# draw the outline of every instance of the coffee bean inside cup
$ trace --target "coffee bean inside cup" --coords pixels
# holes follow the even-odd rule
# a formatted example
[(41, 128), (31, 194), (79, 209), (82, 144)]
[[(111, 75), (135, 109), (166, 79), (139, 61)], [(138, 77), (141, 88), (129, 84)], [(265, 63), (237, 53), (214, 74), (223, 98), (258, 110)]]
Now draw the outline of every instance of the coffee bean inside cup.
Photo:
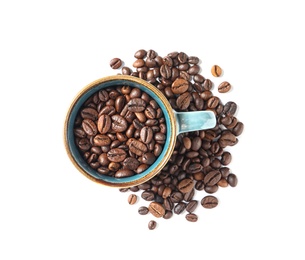
[(140, 173), (144, 171), (155, 162), (163, 149), (166, 133), (166, 126), (164, 117), (162, 111), (156, 101), (143, 91), (139, 89), (124, 85), (121, 86), (109, 87), (93, 94), (82, 106), (76, 118), (74, 130), (75, 142), (80, 152), (84, 159), (98, 174), (121, 178), (132, 176)]

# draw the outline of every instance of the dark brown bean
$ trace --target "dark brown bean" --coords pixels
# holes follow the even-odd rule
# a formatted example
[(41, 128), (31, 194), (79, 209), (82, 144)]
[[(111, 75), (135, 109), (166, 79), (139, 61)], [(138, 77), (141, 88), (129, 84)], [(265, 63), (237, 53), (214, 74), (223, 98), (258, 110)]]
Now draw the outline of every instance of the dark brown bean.
[(113, 148), (115, 149), (111, 149), (107, 154), (108, 159), (113, 162), (123, 162), (125, 159), (127, 155), (125, 151), (123, 149), (117, 148)]
[(97, 134), (97, 127), (93, 120), (89, 119), (85, 119), (82, 121), (82, 125), (83, 129), (87, 135), (93, 136)]
[(185, 217), (187, 221), (192, 222), (197, 222), (198, 218), (198, 216), (196, 214), (192, 213), (187, 213)]
[(186, 178), (182, 180), (178, 183), (178, 186), (177, 186), (180, 192), (185, 193), (186, 193), (192, 190), (194, 186), (195, 183), (194, 183), (192, 179), (188, 178)]
[(211, 171), (205, 176), (203, 182), (204, 180), (204, 184), (208, 186), (212, 186), (216, 184), (217, 184), (217, 183), (221, 178), (221, 173), (217, 170), (213, 170)]
[(121, 59), (117, 58), (113, 58), (112, 60), (111, 58), (110, 65), (112, 69), (117, 69), (121, 67), (122, 63)]
[(154, 220), (150, 220), (148, 224), (149, 231), (150, 230), (154, 230), (157, 226), (157, 222)]
[(207, 196), (205, 196), (201, 201), (201, 205), (205, 208), (209, 209), (214, 208), (218, 205), (218, 199), (216, 197), (209, 195)]
[(221, 83), (220, 84), (218, 87), (218, 92), (221, 93), (226, 93), (230, 91), (231, 89), (231, 84), (229, 82), (225, 81)]

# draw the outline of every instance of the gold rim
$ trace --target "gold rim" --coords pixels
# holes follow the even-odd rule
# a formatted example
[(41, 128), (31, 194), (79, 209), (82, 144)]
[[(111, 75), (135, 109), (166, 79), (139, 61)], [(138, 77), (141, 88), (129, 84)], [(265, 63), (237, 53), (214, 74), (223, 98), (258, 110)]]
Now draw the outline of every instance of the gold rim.
[[(64, 139), (65, 149), (70, 159), (73, 164), (82, 174), (88, 178), (93, 181), (107, 186), (121, 188), (125, 188), (138, 185), (147, 181), (152, 178), (159, 173), (169, 160), (171, 156), (175, 146), (177, 129), (175, 117), (172, 108), (170, 104), (166, 98), (161, 91), (151, 84), (146, 81), (142, 79), (127, 75), (117, 75), (113, 76), (109, 76), (95, 80), (83, 88), (76, 96), (71, 104), (69, 108), (65, 119), (64, 128)], [(102, 83), (109, 82), (117, 80), (124, 80), (134, 82), (144, 86), (157, 95), (163, 104), (169, 117), (171, 132), (168, 148), (163, 158), (160, 162), (151, 172), (139, 179), (131, 181), (125, 182), (120, 183), (108, 182), (104, 180), (95, 178), (87, 172), (80, 166), (72, 155), (69, 144), (68, 135), (68, 124), (71, 113), (78, 101), (84, 94), (97, 85)]]

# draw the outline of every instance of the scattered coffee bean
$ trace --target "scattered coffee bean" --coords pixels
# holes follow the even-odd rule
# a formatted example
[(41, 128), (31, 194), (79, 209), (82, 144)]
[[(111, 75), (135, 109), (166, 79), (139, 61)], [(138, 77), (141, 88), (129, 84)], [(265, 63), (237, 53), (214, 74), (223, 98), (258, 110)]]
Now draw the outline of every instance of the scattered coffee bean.
[(141, 215), (145, 215), (149, 213), (149, 211), (147, 207), (146, 206), (142, 206), (138, 209), (138, 213)]
[(186, 211), (190, 213), (194, 212), (197, 207), (198, 203), (198, 201), (196, 200), (193, 200), (189, 201), (186, 207)]
[(134, 205), (137, 201), (137, 196), (134, 194), (130, 194), (128, 198), (128, 202), (130, 205)]
[(211, 72), (214, 77), (220, 77), (222, 73), (222, 69), (217, 65), (213, 65), (211, 69)]
[(230, 91), (231, 89), (231, 84), (229, 82), (225, 81), (221, 83), (218, 87), (218, 92), (221, 93), (226, 93)]
[(112, 69), (117, 69), (121, 67), (122, 63), (121, 59), (117, 58), (113, 58), (112, 60), (111, 58), (110, 65)]
[(149, 230), (154, 230), (156, 227), (157, 226), (157, 222), (155, 220), (151, 220), (150, 222), (149, 220), (148, 226)]
[(187, 221), (192, 222), (197, 222), (198, 218), (198, 216), (196, 214), (192, 213), (187, 213), (189, 214), (185, 214), (187, 215), (185, 216)]
[(228, 176), (227, 180), (229, 185), (232, 187), (238, 186), (237, 185), (238, 181), (236, 175), (232, 173), (231, 172)]
[(205, 208), (210, 209), (216, 207), (218, 204), (218, 199), (216, 197), (209, 195), (210, 196), (205, 196), (201, 201), (201, 205)]

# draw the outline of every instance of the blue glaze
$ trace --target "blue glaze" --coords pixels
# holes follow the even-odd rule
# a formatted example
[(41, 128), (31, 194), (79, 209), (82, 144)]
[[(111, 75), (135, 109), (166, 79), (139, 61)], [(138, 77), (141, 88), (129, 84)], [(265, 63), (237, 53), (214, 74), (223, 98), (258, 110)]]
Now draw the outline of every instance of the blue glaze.
[(175, 117), (177, 122), (178, 134), (186, 132), (190, 132), (198, 130), (203, 130), (207, 129), (214, 128), (216, 124), (216, 119), (215, 114), (211, 111), (204, 111), (182, 112), (178, 112), (174, 111)]
[[(71, 154), (77, 163), (87, 172), (93, 177), (97, 179), (103, 180), (110, 183), (122, 183), (135, 181), (141, 178), (146, 175), (161, 162), (168, 148), (170, 141), (170, 137), (172, 134), (176, 135), (176, 133), (173, 133), (170, 124), (170, 118), (164, 105), (156, 94), (150, 90), (138, 83), (126, 80), (117, 80), (113, 81), (110, 81), (98, 84), (83, 94), (76, 102), (71, 111), (70, 116), (68, 120), (67, 132), (68, 144)], [(154, 163), (146, 170), (140, 174), (135, 175), (130, 177), (122, 178), (116, 178), (105, 175), (100, 175), (96, 170), (92, 169), (82, 157), (78, 150), (74, 140), (74, 134), (73, 130), (76, 117), (78, 112), (86, 100), (95, 93), (100, 90), (108, 87), (119, 86), (123, 85), (127, 85), (138, 88), (145, 92), (149, 95), (156, 101), (163, 112), (167, 129), (166, 140), (162, 151), (160, 155)]]

